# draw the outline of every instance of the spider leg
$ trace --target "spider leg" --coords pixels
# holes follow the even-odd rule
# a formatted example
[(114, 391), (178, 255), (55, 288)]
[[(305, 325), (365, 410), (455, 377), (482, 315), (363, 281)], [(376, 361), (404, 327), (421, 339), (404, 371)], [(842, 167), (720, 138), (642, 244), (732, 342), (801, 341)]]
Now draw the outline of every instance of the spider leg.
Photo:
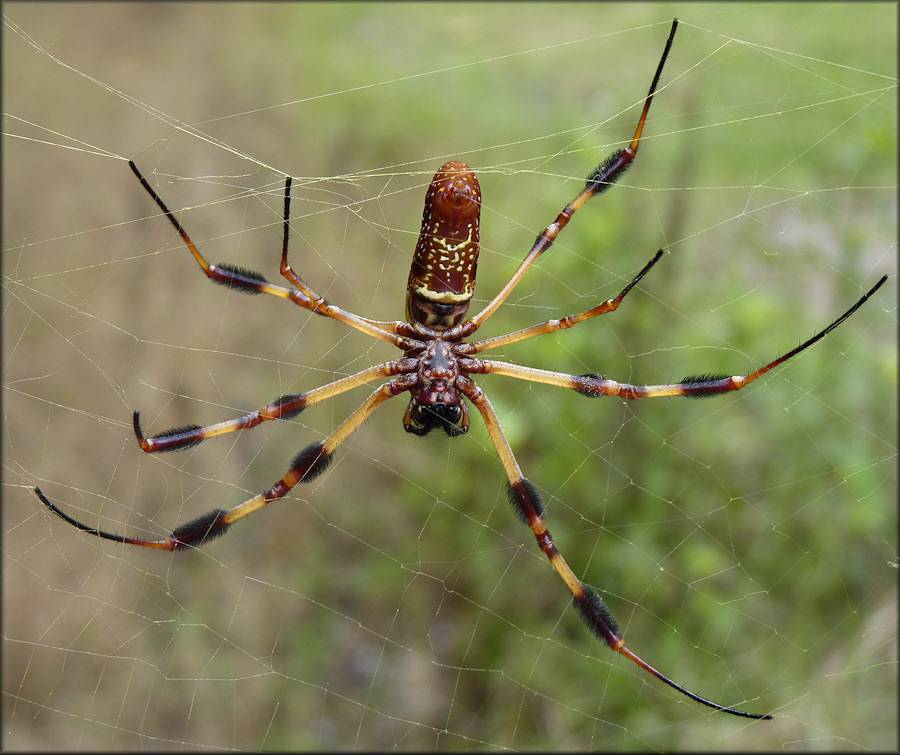
[[(250, 294), (265, 293), (285, 299), (318, 314), (330, 317), (373, 337), (393, 344), (403, 349), (408, 348), (408, 340), (395, 335), (395, 323), (381, 323), (363, 318), (329, 303), (310, 289), (297, 275), (289, 279), (300, 284), (300, 291), (272, 284), (261, 273), (226, 264), (214, 265), (207, 262), (173, 214), (140, 172), (133, 161), (129, 160), (129, 166), (154, 201), (170, 221), (189, 249), (206, 276), (215, 282), (238, 291)], [(285, 207), (282, 267), (284, 271), (289, 230), (289, 211), (291, 178), (287, 177), (285, 185)]]
[(496, 296), (486, 307), (464, 324), (464, 337), (472, 334), (498, 309), (522, 279), (528, 270), (551, 245), (576, 212), (592, 197), (606, 190), (621, 177), (636, 155), (652, 99), (656, 91), (662, 71), (672, 45), (678, 22), (674, 18), (669, 36), (646, 98), (642, 112), (632, 140), (628, 146), (611, 154), (587, 177), (585, 187), (559, 214), (556, 219), (536, 239), (531, 249), (510, 279)]
[(396, 334), (399, 322), (385, 322), (373, 320), (350, 313), (332, 304), (326, 299), (310, 288), (306, 282), (293, 270), (288, 262), (288, 247), (290, 231), (289, 225), (291, 196), (290, 191), (292, 180), (290, 176), (286, 178), (283, 217), (283, 237), (280, 273), (297, 289), (305, 296), (309, 303), (303, 306), (318, 314), (332, 318), (368, 333), (371, 331), (358, 327), (362, 324), (389, 333)]
[(295, 456), (287, 473), (268, 490), (230, 509), (215, 509), (183, 525), (176, 527), (171, 534), (163, 539), (151, 540), (125, 537), (87, 526), (64, 513), (44, 496), (40, 488), (35, 488), (35, 492), (43, 504), (72, 526), (84, 532), (116, 542), (171, 551), (188, 547), (195, 547), (223, 534), (230, 525), (262, 508), (271, 502), (281, 498), (300, 482), (309, 482), (325, 471), (333, 456), (334, 450), (367, 419), (383, 402), (414, 385), (417, 378), (414, 374), (400, 376), (379, 387), (342, 423), (325, 440), (308, 445)]
[(711, 708), (737, 716), (754, 719), (771, 719), (771, 715), (751, 714), (721, 705), (699, 696), (675, 682), (644, 661), (627, 647), (616, 622), (596, 589), (581, 582), (569, 566), (555, 545), (543, 517), (544, 505), (536, 486), (523, 476), (495, 412), (486, 395), (471, 380), (465, 379), (462, 389), (482, 415), (509, 481), (508, 495), (516, 513), (532, 531), (540, 548), (548, 558), (572, 594), (575, 608), (589, 629), (613, 649), (622, 654), (657, 678), (693, 700)]
[(472, 360), (472, 365), (466, 364), (468, 373), (497, 374), (529, 381), (573, 389), (588, 397), (613, 395), (628, 399), (668, 396), (706, 397), (741, 389), (767, 372), (807, 349), (841, 324), (869, 299), (888, 279), (884, 276), (849, 309), (829, 325), (790, 351), (747, 375), (729, 376), (718, 374), (695, 375), (686, 377), (679, 383), (658, 385), (633, 385), (608, 379), (597, 373), (574, 375), (533, 368), (492, 360)]
[(190, 425), (173, 428), (146, 438), (140, 427), (138, 410), (133, 413), (134, 431), (142, 449), (148, 453), (163, 452), (177, 450), (195, 445), (206, 439), (234, 431), (249, 429), (269, 420), (292, 418), (302, 412), (305, 408), (379, 378), (391, 376), (414, 369), (414, 361), (408, 358), (378, 365), (304, 393), (283, 395), (260, 409), (237, 418), (206, 426)]
[(627, 294), (649, 271), (663, 255), (664, 250), (660, 249), (656, 254), (632, 280), (617, 296), (583, 312), (560, 319), (546, 321), (508, 334), (470, 343), (464, 353), (471, 354), (506, 345), (529, 338), (569, 328), (579, 323), (594, 317), (615, 311)]

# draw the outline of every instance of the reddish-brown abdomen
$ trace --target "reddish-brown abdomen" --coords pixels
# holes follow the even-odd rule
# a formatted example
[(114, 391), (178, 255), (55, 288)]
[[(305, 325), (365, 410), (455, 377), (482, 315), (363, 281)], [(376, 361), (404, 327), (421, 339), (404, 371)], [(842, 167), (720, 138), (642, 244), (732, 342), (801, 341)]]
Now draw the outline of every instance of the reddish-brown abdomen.
[(474, 173), (464, 162), (452, 161), (442, 166), (434, 176), (426, 195), (422, 224), (408, 281), (406, 314), (409, 321), (419, 323), (437, 330), (444, 330), (462, 321), (473, 294), (479, 249), (479, 224), (481, 201), (480, 187)]

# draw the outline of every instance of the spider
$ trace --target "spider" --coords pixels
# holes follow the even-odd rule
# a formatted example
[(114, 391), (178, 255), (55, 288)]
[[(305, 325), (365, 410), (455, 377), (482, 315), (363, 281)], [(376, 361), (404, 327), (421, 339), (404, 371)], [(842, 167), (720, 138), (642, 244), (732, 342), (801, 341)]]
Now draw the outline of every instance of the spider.
[(172, 551), (198, 546), (224, 533), (230, 525), (284, 496), (299, 482), (309, 482), (326, 470), (337, 448), (386, 400), (404, 393), (412, 394), (402, 422), (406, 431), (422, 437), (438, 427), (452, 437), (466, 433), (469, 427), (468, 401), (481, 414), (508, 479), (508, 497), (518, 517), (526, 524), (572, 595), (575, 608), (590, 630), (608, 645), (672, 688), (710, 708), (751, 719), (770, 719), (772, 715), (748, 713), (708, 700), (676, 683), (632, 652), (597, 589), (582, 582), (567, 564), (549, 533), (539, 490), (522, 473), (490, 401), (471, 376), (491, 373), (571, 389), (586, 397), (611, 396), (634, 399), (668, 396), (707, 397), (738, 390), (814, 344), (852, 315), (887, 280), (885, 275), (843, 315), (794, 349), (746, 375), (701, 374), (687, 377), (677, 384), (630, 385), (593, 373), (573, 375), (476, 357), (481, 352), (570, 327), (615, 310), (665, 253), (661, 248), (617, 296), (577, 314), (532, 325), (517, 331), (479, 341), (467, 341), (496, 311), (575, 214), (592, 197), (608, 189), (634, 161), (652, 100), (678, 26), (675, 18), (630, 144), (607, 157), (586, 179), (585, 187), (542, 232), (508, 282), (480, 312), (466, 319), (474, 288), (479, 247), (480, 186), (468, 165), (454, 160), (440, 167), (427, 190), (422, 224), (407, 284), (406, 320), (393, 322), (374, 321), (340, 308), (313, 291), (288, 263), (291, 178), (285, 179), (281, 273), (293, 287), (275, 286), (258, 273), (230, 265), (209, 265), (174, 215), (131, 160), (129, 166), (152, 199), (175, 228), (207, 278), (243, 293), (275, 295), (324, 317), (331, 318), (401, 349), (402, 356), (305, 392), (281, 396), (254, 412), (209, 426), (185, 425), (148, 437), (142, 432), (139, 412), (133, 412), (133, 428), (140, 446), (147, 454), (186, 448), (212, 437), (257, 426), (265, 421), (292, 418), (308, 407), (362, 385), (389, 378), (323, 440), (307, 446), (294, 457), (286, 474), (266, 491), (229, 509), (216, 509), (176, 528), (162, 540), (126, 537), (90, 527), (65, 514), (36, 487), (35, 492), (44, 505), (76, 529), (111, 541)]

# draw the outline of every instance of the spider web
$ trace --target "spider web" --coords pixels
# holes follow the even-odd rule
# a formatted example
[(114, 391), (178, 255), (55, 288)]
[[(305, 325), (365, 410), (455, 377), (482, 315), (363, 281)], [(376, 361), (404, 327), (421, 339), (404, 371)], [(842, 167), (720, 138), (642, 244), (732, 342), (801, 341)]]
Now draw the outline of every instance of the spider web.
[(389, 348), (268, 296), (254, 299), (211, 286), (126, 168), (133, 157), (211, 261), (244, 265), (277, 279), (283, 175), (294, 175), (291, 262), (313, 288), (350, 310), (381, 320), (400, 317), (409, 261), (429, 177), (448, 158), (466, 159), (478, 172), (485, 200), (476, 308), (502, 286), (536, 234), (576, 192), (591, 167), (630, 136), (674, 11), (671, 6), (552, 5), (72, 5), (17, 4), (4, 7), (4, 744), (7, 749), (278, 749), (893, 748), (897, 747), (896, 328), (896, 5), (705, 5), (686, 8), (635, 166), (617, 187), (585, 208), (482, 332), (486, 337), (586, 308), (617, 293), (661, 245), (669, 252), (617, 312), (561, 333), (523, 342), (491, 357), (576, 373), (598, 370), (622, 381), (660, 383), (703, 371), (741, 374), (785, 351), (832, 320), (885, 272), (889, 284), (824, 342), (740, 393), (712, 400), (590, 401), (569, 392), (493, 377), (482, 380), (525, 473), (544, 493), (554, 539), (577, 573), (602, 590), (634, 651), (705, 697), (776, 718), (754, 724), (708, 711), (681, 697), (597, 643), (578, 621), (562, 586), (506, 503), (502, 468), (477, 415), (466, 439), (408, 437), (399, 424), (405, 401), (390, 402), (340, 449), (329, 472), (197, 552), (175, 555), (130, 548), (82, 536), (41, 509), (33, 485), (88, 525), (157, 536), (215, 506), (230, 506), (273, 484), (297, 450), (329, 433), (365, 396), (360, 390), (310, 409), (297, 418), (209, 441), (196, 449), (158, 457), (140, 453), (130, 429), (130, 411), (140, 408), (147, 432), (228, 418), (395, 356)]

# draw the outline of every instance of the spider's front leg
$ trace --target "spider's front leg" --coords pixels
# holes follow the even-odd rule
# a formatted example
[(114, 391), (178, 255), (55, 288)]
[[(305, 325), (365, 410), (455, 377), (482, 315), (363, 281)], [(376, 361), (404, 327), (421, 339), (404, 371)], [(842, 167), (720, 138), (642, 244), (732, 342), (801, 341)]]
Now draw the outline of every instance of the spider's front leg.
[(693, 693), (664, 675), (635, 654), (627, 647), (617, 624), (596, 589), (580, 581), (569, 566), (554, 543), (544, 518), (544, 505), (536, 486), (523, 476), (493, 408), (484, 392), (469, 377), (461, 377), (458, 384), (482, 415), (509, 481), (509, 499), (517, 515), (532, 531), (539, 546), (573, 595), (574, 607), (589, 629), (613, 649), (623, 655), (660, 680), (693, 700), (711, 708), (740, 717), (755, 719), (770, 719), (771, 715), (751, 714), (718, 704)]
[(295, 456), (287, 473), (269, 489), (230, 509), (215, 509), (183, 525), (178, 526), (167, 537), (155, 540), (126, 537), (88, 526), (67, 515), (48, 499), (38, 487), (34, 490), (41, 502), (55, 514), (75, 528), (98, 537), (122, 543), (172, 551), (198, 546), (225, 533), (230, 525), (284, 496), (300, 482), (309, 482), (322, 474), (330, 463), (337, 447), (343, 442), (385, 401), (414, 387), (418, 379), (414, 372), (405, 372), (381, 386), (324, 440), (307, 446)]

